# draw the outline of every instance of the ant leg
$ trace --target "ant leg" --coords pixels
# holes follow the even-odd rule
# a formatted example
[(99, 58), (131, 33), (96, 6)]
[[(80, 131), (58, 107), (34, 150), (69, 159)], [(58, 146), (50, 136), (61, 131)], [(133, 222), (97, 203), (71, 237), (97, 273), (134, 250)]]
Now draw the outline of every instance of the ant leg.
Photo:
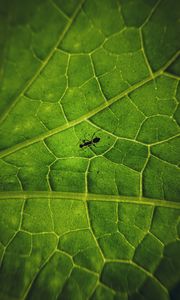
[(85, 143), (85, 140), (80, 139), (76, 144), (77, 146), (79, 144), (80, 147), (80, 144), (84, 143), (83, 144)]
[(90, 146), (88, 147), (91, 151), (93, 154), (93, 155), (97, 155), (96, 154), (93, 150), (92, 146), (93, 146), (93, 144)]
[(87, 132), (85, 135), (85, 140), (83, 141), (87, 141), (91, 140), (90, 136), (87, 135)]
[(99, 129), (93, 133), (91, 140), (93, 140), (93, 139), (95, 135), (98, 131), (101, 131), (101, 129)]
[(84, 139), (79, 139), (77, 143), (76, 144), (76, 145), (81, 143), (85, 143), (87, 141)]
[(84, 139), (80, 139), (80, 142), (84, 143), (88, 141), (89, 141), (89, 137), (88, 139), (86, 135)]

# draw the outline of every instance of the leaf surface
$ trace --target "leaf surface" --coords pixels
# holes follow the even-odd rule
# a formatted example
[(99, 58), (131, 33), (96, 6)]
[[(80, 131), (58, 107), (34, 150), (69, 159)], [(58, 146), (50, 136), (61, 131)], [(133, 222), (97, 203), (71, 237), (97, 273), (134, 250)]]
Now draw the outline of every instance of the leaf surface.
[[(1, 81), (0, 96), (0, 207), (1, 211), (0, 228), (0, 280), (1, 284), (0, 299), (6, 300), (33, 299), (92, 299), (153, 300), (178, 299), (180, 274), (179, 255), (180, 250), (179, 235), (179, 184), (180, 180), (179, 165), (179, 102), (180, 96), (179, 73), (179, 1), (154, 1), (78, 0), (14, 1), (0, 0), (0, 7), (0, 47), (0, 77)], [(85, 146), (87, 141), (91, 142), (91, 146)]]

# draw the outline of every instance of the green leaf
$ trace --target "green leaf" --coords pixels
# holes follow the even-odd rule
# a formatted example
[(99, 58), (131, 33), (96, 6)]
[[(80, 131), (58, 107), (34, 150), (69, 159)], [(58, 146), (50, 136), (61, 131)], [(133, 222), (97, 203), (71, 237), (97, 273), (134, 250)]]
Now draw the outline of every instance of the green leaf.
[(180, 296), (180, 266), (179, 257), (180, 211), (179, 132), (180, 116), (179, 109), (180, 89), (179, 30), (180, 6), (179, 1), (111, 0), (47, 0), (17, 1), (0, 0), (0, 175), (0, 284), (0, 300), (38, 300), (42, 299), (95, 300), (177, 300)]

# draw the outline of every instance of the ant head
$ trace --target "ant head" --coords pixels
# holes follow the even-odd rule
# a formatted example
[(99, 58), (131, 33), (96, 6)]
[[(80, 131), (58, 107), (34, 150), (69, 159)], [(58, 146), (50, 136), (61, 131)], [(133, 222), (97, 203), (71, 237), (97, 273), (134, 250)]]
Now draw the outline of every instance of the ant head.
[(99, 137), (96, 137), (93, 139), (93, 143), (96, 143), (100, 141), (100, 138)]

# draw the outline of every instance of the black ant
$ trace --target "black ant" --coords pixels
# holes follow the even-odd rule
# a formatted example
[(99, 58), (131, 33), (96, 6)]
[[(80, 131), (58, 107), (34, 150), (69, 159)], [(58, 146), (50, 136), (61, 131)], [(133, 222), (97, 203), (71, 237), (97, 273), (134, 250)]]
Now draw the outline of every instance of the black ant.
[(100, 137), (94, 137), (94, 136), (96, 132), (93, 134), (93, 135), (91, 140), (83, 140), (83, 144), (82, 142), (79, 146), (81, 148), (95, 146), (96, 148), (96, 142), (97, 144), (100, 140)]

